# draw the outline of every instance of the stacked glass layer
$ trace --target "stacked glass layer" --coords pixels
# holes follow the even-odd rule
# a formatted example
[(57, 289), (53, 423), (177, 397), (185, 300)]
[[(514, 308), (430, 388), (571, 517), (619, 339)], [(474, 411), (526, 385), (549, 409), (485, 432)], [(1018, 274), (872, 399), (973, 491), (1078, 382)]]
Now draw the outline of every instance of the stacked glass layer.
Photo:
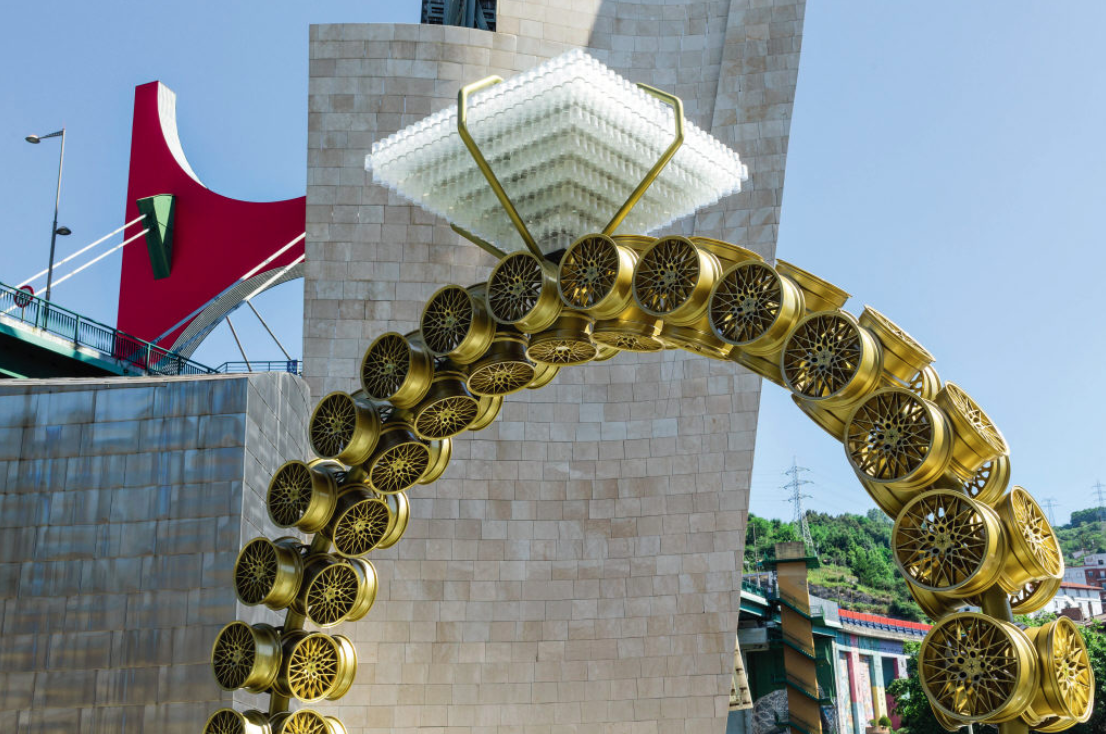
[[(467, 121), (469, 131), (544, 253), (567, 247), (580, 235), (602, 230), (674, 139), (674, 110), (577, 49), (469, 97)], [(376, 181), (432, 212), (508, 250), (524, 249), (524, 243), (458, 134), (456, 104), (375, 143), (365, 163)], [(737, 153), (693, 124), (686, 122), (684, 144), (619, 228), (620, 233), (649, 233), (739, 190), (748, 174)]]

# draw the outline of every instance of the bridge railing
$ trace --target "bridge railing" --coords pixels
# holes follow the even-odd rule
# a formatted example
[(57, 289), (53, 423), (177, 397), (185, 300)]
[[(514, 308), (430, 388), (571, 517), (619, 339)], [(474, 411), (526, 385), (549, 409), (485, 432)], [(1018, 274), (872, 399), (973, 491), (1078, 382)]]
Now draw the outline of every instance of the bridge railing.
[(0, 318), (19, 322), (70, 342), (75, 346), (93, 350), (107, 358), (145, 373), (157, 375), (193, 375), (214, 374), (216, 370), (180, 355), (42, 299), (26, 291), (0, 283)]

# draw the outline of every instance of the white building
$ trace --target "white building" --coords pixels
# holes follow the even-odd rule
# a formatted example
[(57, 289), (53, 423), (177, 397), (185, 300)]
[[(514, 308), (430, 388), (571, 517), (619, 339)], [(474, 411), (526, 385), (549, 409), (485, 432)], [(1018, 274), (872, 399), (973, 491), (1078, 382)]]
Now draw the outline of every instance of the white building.
[(1059, 613), (1066, 609), (1075, 608), (1081, 611), (1084, 619), (1103, 614), (1104, 608), (1101, 596), (1102, 588), (1084, 583), (1076, 583), (1065, 581), (1060, 586), (1058, 593), (1040, 612), (1044, 613), (1048, 612)]

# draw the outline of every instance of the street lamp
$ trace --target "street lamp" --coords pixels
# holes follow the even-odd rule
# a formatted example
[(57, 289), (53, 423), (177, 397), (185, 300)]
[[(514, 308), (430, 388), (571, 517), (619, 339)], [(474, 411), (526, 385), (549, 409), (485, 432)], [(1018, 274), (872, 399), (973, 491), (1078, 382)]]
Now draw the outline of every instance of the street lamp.
[(38, 145), (42, 140), (60, 136), (61, 142), (59, 161), (58, 176), (54, 215), (51, 238), (50, 254), (45, 295), (45, 300), (49, 302), (51, 295), (52, 277), (55, 254), (56, 236), (67, 236), (73, 232), (66, 226), (58, 227), (58, 211), (60, 200), (60, 189), (64, 156), (65, 134), (64, 126), (62, 129), (42, 136), (30, 135), (24, 139), (29, 143)]

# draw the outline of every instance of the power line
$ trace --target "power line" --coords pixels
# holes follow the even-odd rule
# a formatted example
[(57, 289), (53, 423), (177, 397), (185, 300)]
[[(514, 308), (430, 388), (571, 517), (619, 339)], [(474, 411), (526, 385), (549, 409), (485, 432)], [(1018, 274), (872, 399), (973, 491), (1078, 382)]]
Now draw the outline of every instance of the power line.
[(1053, 507), (1059, 504), (1054, 498), (1050, 497), (1041, 501), (1041, 503), (1046, 509), (1049, 523), (1055, 528), (1056, 525)]
[(1091, 487), (1095, 490), (1098, 502), (1097, 511), (1098, 518), (1104, 532), (1106, 532), (1106, 518), (1104, 518), (1104, 512), (1106, 512), (1106, 497), (1103, 496), (1106, 494), (1106, 486), (1100, 480), (1096, 480), (1096, 483)]
[(813, 484), (813, 482), (800, 478), (800, 472), (811, 471), (804, 467), (799, 467), (795, 458), (793, 456), (793, 463), (791, 468), (784, 473), (792, 478), (783, 488), (791, 490), (792, 496), (781, 501), (792, 502), (794, 511), (793, 522), (799, 528), (802, 540), (807, 547), (817, 556), (817, 549), (810, 533), (806, 515), (802, 505), (802, 499), (807, 498), (813, 499), (812, 495), (800, 493), (800, 486), (807, 484)]

